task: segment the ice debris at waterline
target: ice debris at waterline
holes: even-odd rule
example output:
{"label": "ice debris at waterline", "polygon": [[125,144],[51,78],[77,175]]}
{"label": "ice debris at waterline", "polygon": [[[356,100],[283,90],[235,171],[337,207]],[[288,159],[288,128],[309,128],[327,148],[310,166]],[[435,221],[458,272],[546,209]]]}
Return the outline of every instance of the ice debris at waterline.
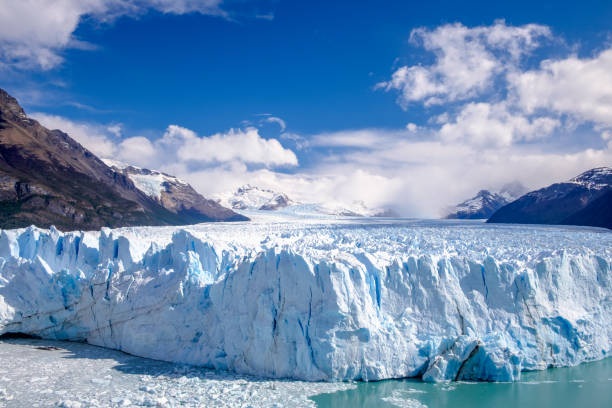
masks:
{"label": "ice debris at waterline", "polygon": [[308,398],[318,394],[338,392],[355,388],[355,384],[347,382],[309,382],[285,380],[273,380],[209,370],[193,366],[163,362],[133,356],[116,351],[79,343],[48,340],[16,339],[2,340],[0,347],[0,407],[57,407],[62,408],[155,407],[172,408],[177,407],[212,408],[216,407],[299,408],[304,407],[315,408],[316,404]]}
{"label": "ice debris at waterline", "polygon": [[461,380],[509,381],[518,379],[521,371],[571,365],[606,357],[611,352],[612,326],[612,233],[594,229],[421,222],[330,221],[315,223],[285,222],[177,227],[135,228],[69,233],[33,228],[1,231],[0,239],[0,333],[14,332],[33,334],[44,338],[77,340],[150,358],[276,378],[285,377],[308,380],[375,380],[404,377],[421,377],[426,381]]}

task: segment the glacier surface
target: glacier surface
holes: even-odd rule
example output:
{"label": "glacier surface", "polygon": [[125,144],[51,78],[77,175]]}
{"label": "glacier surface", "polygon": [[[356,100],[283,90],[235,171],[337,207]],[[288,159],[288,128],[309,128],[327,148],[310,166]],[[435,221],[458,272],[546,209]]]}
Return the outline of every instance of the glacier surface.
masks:
{"label": "glacier surface", "polygon": [[251,215],[252,223],[208,224],[186,227],[143,227],[68,233],[32,227],[0,232],[0,333],[21,332],[49,339],[81,341],[150,358],[276,378],[331,381],[421,377],[426,381],[464,380],[511,381],[519,379],[521,371],[572,365],[607,357],[612,349],[612,234],[605,230],[569,227],[496,225],[468,222],[355,219],[286,219]]}

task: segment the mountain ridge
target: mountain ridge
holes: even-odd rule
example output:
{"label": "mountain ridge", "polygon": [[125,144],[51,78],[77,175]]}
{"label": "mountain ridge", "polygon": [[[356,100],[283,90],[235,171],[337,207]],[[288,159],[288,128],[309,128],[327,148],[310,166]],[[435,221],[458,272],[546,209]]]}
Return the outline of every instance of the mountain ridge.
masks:
{"label": "mountain ridge", "polygon": [[215,218],[215,214],[194,214],[190,217],[185,217],[167,210],[138,189],[128,177],[111,169],[96,156],[61,130],[49,130],[27,116],[17,100],[0,88],[0,228],[17,228],[34,224],[41,227],[55,226],[59,229],[98,229],[105,226],[114,227],[144,225],[179,225],[205,221],[218,221],[224,218]]}
{"label": "mountain ridge", "polygon": [[115,171],[124,175],[131,180],[138,189],[169,211],[183,217],[190,218],[199,213],[204,214],[215,212],[227,221],[246,221],[248,218],[220,205],[216,201],[205,198],[186,182],[174,176],[158,171],[120,163],[106,159],[101,160]]}
{"label": "mountain ridge", "polygon": [[487,219],[497,210],[525,193],[526,189],[523,185],[517,182],[505,184],[499,192],[492,192],[488,190],[482,189],[473,197],[453,207],[447,209],[447,215],[443,218],[450,219]]}
{"label": "mountain ridge", "polygon": [[611,212],[612,168],[608,167],[599,167],[588,170],[573,178],[564,182],[555,183],[543,188],[529,192],[513,202],[501,207],[486,221],[492,223],[552,224],[579,225],[612,228]]}

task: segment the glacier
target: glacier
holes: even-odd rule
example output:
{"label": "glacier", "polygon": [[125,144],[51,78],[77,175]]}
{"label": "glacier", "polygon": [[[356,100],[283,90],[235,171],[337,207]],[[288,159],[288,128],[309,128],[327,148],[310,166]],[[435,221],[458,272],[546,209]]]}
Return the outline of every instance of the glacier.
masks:
{"label": "glacier", "polygon": [[521,371],[573,365],[607,357],[612,349],[612,235],[608,230],[576,227],[501,225],[466,222],[336,218],[296,219],[248,214],[254,222],[201,224],[187,227],[141,227],[65,233],[33,227],[0,231],[0,333],[24,333],[48,339],[81,341],[143,357],[273,378],[291,378],[311,381],[372,380],[412,377],[434,382],[451,380],[518,381]]}

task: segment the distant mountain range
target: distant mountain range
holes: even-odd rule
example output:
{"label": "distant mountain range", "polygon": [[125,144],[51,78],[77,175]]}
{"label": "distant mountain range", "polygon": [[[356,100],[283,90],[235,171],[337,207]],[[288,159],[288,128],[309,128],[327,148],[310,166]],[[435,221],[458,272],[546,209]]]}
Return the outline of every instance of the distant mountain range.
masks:
{"label": "distant mountain range", "polygon": [[167,210],[179,216],[190,223],[221,220],[226,221],[233,221],[248,220],[248,218],[220,205],[216,200],[207,199],[200,194],[190,185],[184,181],[174,176],[154,170],[134,166],[107,159],[101,160],[115,171],[124,175],[130,179],[137,188]]}
{"label": "distant mountain range", "polygon": [[202,197],[187,185],[174,185],[168,180],[163,181],[159,197],[152,197],[146,189],[138,188],[132,179],[132,170],[115,171],[93,154],[60,130],[49,130],[27,116],[15,98],[0,88],[0,228],[16,228],[34,224],[41,227],[55,226],[60,229],[98,229],[104,226],[114,227],[144,225],[180,225],[208,221],[222,221],[243,220],[247,218]]}
{"label": "distant mountain range", "polygon": [[516,182],[505,185],[499,192],[491,192],[487,190],[481,190],[473,197],[448,210],[448,213],[445,218],[450,219],[487,219],[500,208],[516,199],[528,190],[521,184]]}
{"label": "distant mountain range", "polygon": [[[0,88],[0,228],[17,228],[34,224],[41,227],[55,226],[60,229],[98,229],[104,226],[112,227],[146,225],[181,225],[212,221],[240,221],[249,219],[233,210],[248,210],[277,211],[283,209],[342,216],[373,216],[394,217],[399,216],[389,209],[373,209],[360,202],[349,205],[334,203],[298,203],[285,194],[249,185],[244,186],[215,200],[207,199],[198,193],[188,184],[173,176],[160,172],[100,159],[60,130],[49,130],[27,116],[16,100]],[[524,194],[524,187],[517,183],[507,185],[498,192],[482,190],[475,196],[450,210],[447,218],[488,218],[488,222],[508,223],[585,225],[612,228],[612,169],[607,166],[590,170],[570,180]]]}
{"label": "distant mountain range", "polygon": [[222,194],[218,197],[218,202],[237,211],[244,210],[259,210],[272,211],[284,209],[297,211],[305,213],[310,213],[326,215],[368,217],[397,217],[400,215],[389,209],[381,209],[369,208],[362,202],[355,202],[350,205],[338,203],[318,202],[305,203],[296,201],[288,197],[287,194],[247,184],[237,189],[235,192]]}
{"label": "distant mountain range", "polygon": [[247,184],[239,188],[233,193],[226,194],[219,196],[219,202],[224,205],[236,210],[269,210],[267,211],[277,210],[296,203],[285,194],[276,192],[268,189],[261,188]]}
{"label": "distant mountain range", "polygon": [[502,207],[493,214],[487,222],[496,223],[551,224],[582,225],[612,228],[612,168],[606,167],[601,167],[589,170],[566,182],[556,183],[544,188],[527,193],[516,200]]}

